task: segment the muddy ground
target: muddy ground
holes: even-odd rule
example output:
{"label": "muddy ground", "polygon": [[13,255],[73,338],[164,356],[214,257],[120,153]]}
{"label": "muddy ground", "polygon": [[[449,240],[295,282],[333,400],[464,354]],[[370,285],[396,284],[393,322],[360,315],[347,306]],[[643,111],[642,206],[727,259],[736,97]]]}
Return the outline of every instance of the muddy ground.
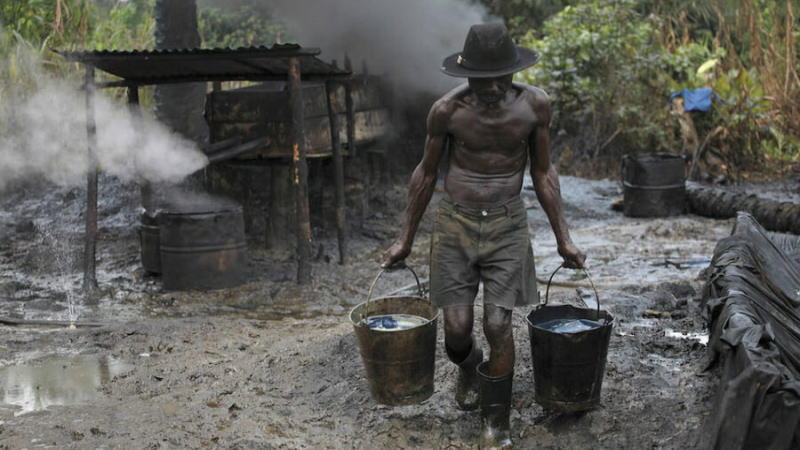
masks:
{"label": "muddy ground", "polygon": [[[216,292],[161,292],[159,278],[143,274],[138,255],[136,189],[105,178],[100,185],[99,296],[85,299],[80,290],[83,192],[33,185],[2,194],[0,212],[0,318],[69,320],[71,311],[79,323],[98,322],[103,327],[0,326],[0,448],[477,448],[479,413],[456,411],[451,393],[456,368],[445,359],[440,323],[434,395],[420,405],[390,408],[371,400],[348,311],[363,300],[377,269],[376,259],[396,234],[406,189],[399,184],[372,199],[373,212],[363,230],[350,233],[351,263],[338,266],[335,234],[318,228],[313,286],[301,287],[293,282],[295,266],[253,242],[249,246],[248,283],[236,289]],[[609,208],[622,192],[617,182],[562,177],[563,200],[575,243],[590,255],[587,264],[600,293],[601,305],[615,316],[600,409],[569,415],[545,411],[533,401],[533,376],[524,309],[516,310],[514,321],[517,354],[512,415],[513,433],[519,448],[702,448],[702,425],[710,410],[715,377],[705,370],[705,328],[699,303],[702,273],[717,241],[730,233],[732,222],[685,216],[666,219],[631,219]],[[560,263],[551,231],[531,189],[524,189],[539,276],[546,277]],[[426,278],[431,213],[429,208],[409,262]],[[558,286],[551,293],[551,302],[594,305],[589,289]],[[407,273],[385,275],[376,290],[387,293],[412,283]],[[562,270],[560,282],[586,284],[581,274]]]}

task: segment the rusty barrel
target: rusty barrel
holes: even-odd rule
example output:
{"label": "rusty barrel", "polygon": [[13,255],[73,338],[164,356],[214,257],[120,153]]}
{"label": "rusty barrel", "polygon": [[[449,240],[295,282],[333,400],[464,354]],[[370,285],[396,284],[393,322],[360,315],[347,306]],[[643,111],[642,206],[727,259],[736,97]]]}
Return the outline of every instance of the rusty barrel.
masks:
{"label": "rusty barrel", "polygon": [[624,191],[624,203],[623,214],[630,217],[664,217],[683,214],[686,208],[685,175],[685,161],[682,155],[666,153],[652,153],[636,156],[625,155],[622,161],[622,179]]}
{"label": "rusty barrel", "polygon": [[140,254],[142,266],[146,272],[156,274],[161,273],[160,246],[160,233],[158,221],[158,211],[143,210],[140,216],[140,224],[138,229],[140,244]]}
{"label": "rusty barrel", "polygon": [[159,214],[160,234],[159,239],[163,290],[206,290],[230,288],[240,285],[245,281],[247,260],[243,215],[241,206],[234,204],[210,204],[208,206],[192,205],[192,207],[170,208],[163,211]]}
{"label": "rusty barrel", "polygon": [[[613,322],[613,317],[605,311],[600,311],[599,300],[596,309],[580,308],[569,305],[548,305],[549,290],[550,282],[560,267],[553,272],[548,283],[544,304],[534,308],[526,318],[531,346],[535,391],[535,401],[545,408],[561,412],[573,412],[591,409],[600,404],[600,396]],[[581,319],[598,323],[597,327],[575,332],[557,332],[547,329],[546,324],[555,321]]]}
{"label": "rusty barrel", "polygon": [[[418,278],[419,296],[393,296],[371,299],[373,283],[367,301],[354,307],[349,316],[353,326],[366,372],[371,395],[376,402],[392,406],[410,405],[422,402],[431,396],[434,390],[434,374],[437,333],[438,309],[432,306],[429,301],[422,297],[421,289]],[[386,315],[412,315],[425,319],[424,323],[411,328],[392,331],[372,329],[367,324],[369,317],[382,316]],[[381,271],[375,281],[384,273]]]}

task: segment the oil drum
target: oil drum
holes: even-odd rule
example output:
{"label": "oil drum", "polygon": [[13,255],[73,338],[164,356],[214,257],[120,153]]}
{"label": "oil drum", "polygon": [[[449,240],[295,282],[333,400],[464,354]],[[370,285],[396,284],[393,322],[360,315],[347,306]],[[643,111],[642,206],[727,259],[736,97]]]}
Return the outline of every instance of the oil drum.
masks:
{"label": "oil drum", "polygon": [[140,215],[140,224],[138,229],[140,244],[140,253],[142,266],[146,272],[154,274],[161,274],[160,251],[160,236],[157,211],[144,210]]}
{"label": "oil drum", "polygon": [[686,208],[685,177],[685,160],[681,155],[666,153],[653,153],[636,156],[624,155],[622,162],[622,179],[624,190],[624,205],[623,212],[625,216],[634,217],[664,217],[683,214]]}
{"label": "oil drum", "polygon": [[243,214],[241,206],[234,204],[210,204],[206,206],[196,205],[180,208],[172,208],[162,211],[159,217],[161,269],[163,290],[206,290],[230,288],[240,285],[245,281],[247,261]]}

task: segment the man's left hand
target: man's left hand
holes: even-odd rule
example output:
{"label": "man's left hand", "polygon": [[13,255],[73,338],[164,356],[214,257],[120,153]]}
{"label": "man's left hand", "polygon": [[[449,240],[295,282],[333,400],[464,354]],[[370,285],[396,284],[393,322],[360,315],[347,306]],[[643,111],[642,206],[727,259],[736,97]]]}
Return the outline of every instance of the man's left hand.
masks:
{"label": "man's left hand", "polygon": [[564,267],[568,268],[579,269],[585,268],[584,263],[587,256],[582,252],[572,243],[568,243],[558,247],[558,252],[562,257],[564,261]]}

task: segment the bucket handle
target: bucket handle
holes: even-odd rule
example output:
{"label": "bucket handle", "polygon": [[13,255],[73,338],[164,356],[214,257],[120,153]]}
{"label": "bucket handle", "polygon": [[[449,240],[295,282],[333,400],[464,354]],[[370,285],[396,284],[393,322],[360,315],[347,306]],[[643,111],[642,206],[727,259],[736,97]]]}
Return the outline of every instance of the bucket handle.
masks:
{"label": "bucket handle", "polygon": [[382,269],[380,271],[373,281],[370,287],[368,294],[367,301],[365,306],[364,313],[362,320],[368,319],[369,315],[369,304],[372,298],[373,290],[377,282],[384,273],[388,271],[393,271],[404,268],[409,270],[413,275],[417,284],[419,295],[419,297],[423,297],[423,292],[421,284],[419,278],[414,270],[404,262],[400,262],[393,265],[388,268]]}
{"label": "bucket handle", "polygon": [[620,181],[624,186],[625,182],[625,176],[628,163],[628,161],[633,159],[633,157],[629,154],[624,154],[620,166]]}
{"label": "bucket handle", "polygon": [[[587,277],[595,293],[596,301],[597,305],[596,314],[596,319],[599,323],[600,317],[600,301],[598,292],[587,269],[583,268],[579,270],[582,270]],[[547,305],[549,298],[549,292],[551,283],[553,279],[556,274],[561,268],[565,267],[563,263],[557,267],[550,276],[547,283],[545,299],[543,306]]]}

